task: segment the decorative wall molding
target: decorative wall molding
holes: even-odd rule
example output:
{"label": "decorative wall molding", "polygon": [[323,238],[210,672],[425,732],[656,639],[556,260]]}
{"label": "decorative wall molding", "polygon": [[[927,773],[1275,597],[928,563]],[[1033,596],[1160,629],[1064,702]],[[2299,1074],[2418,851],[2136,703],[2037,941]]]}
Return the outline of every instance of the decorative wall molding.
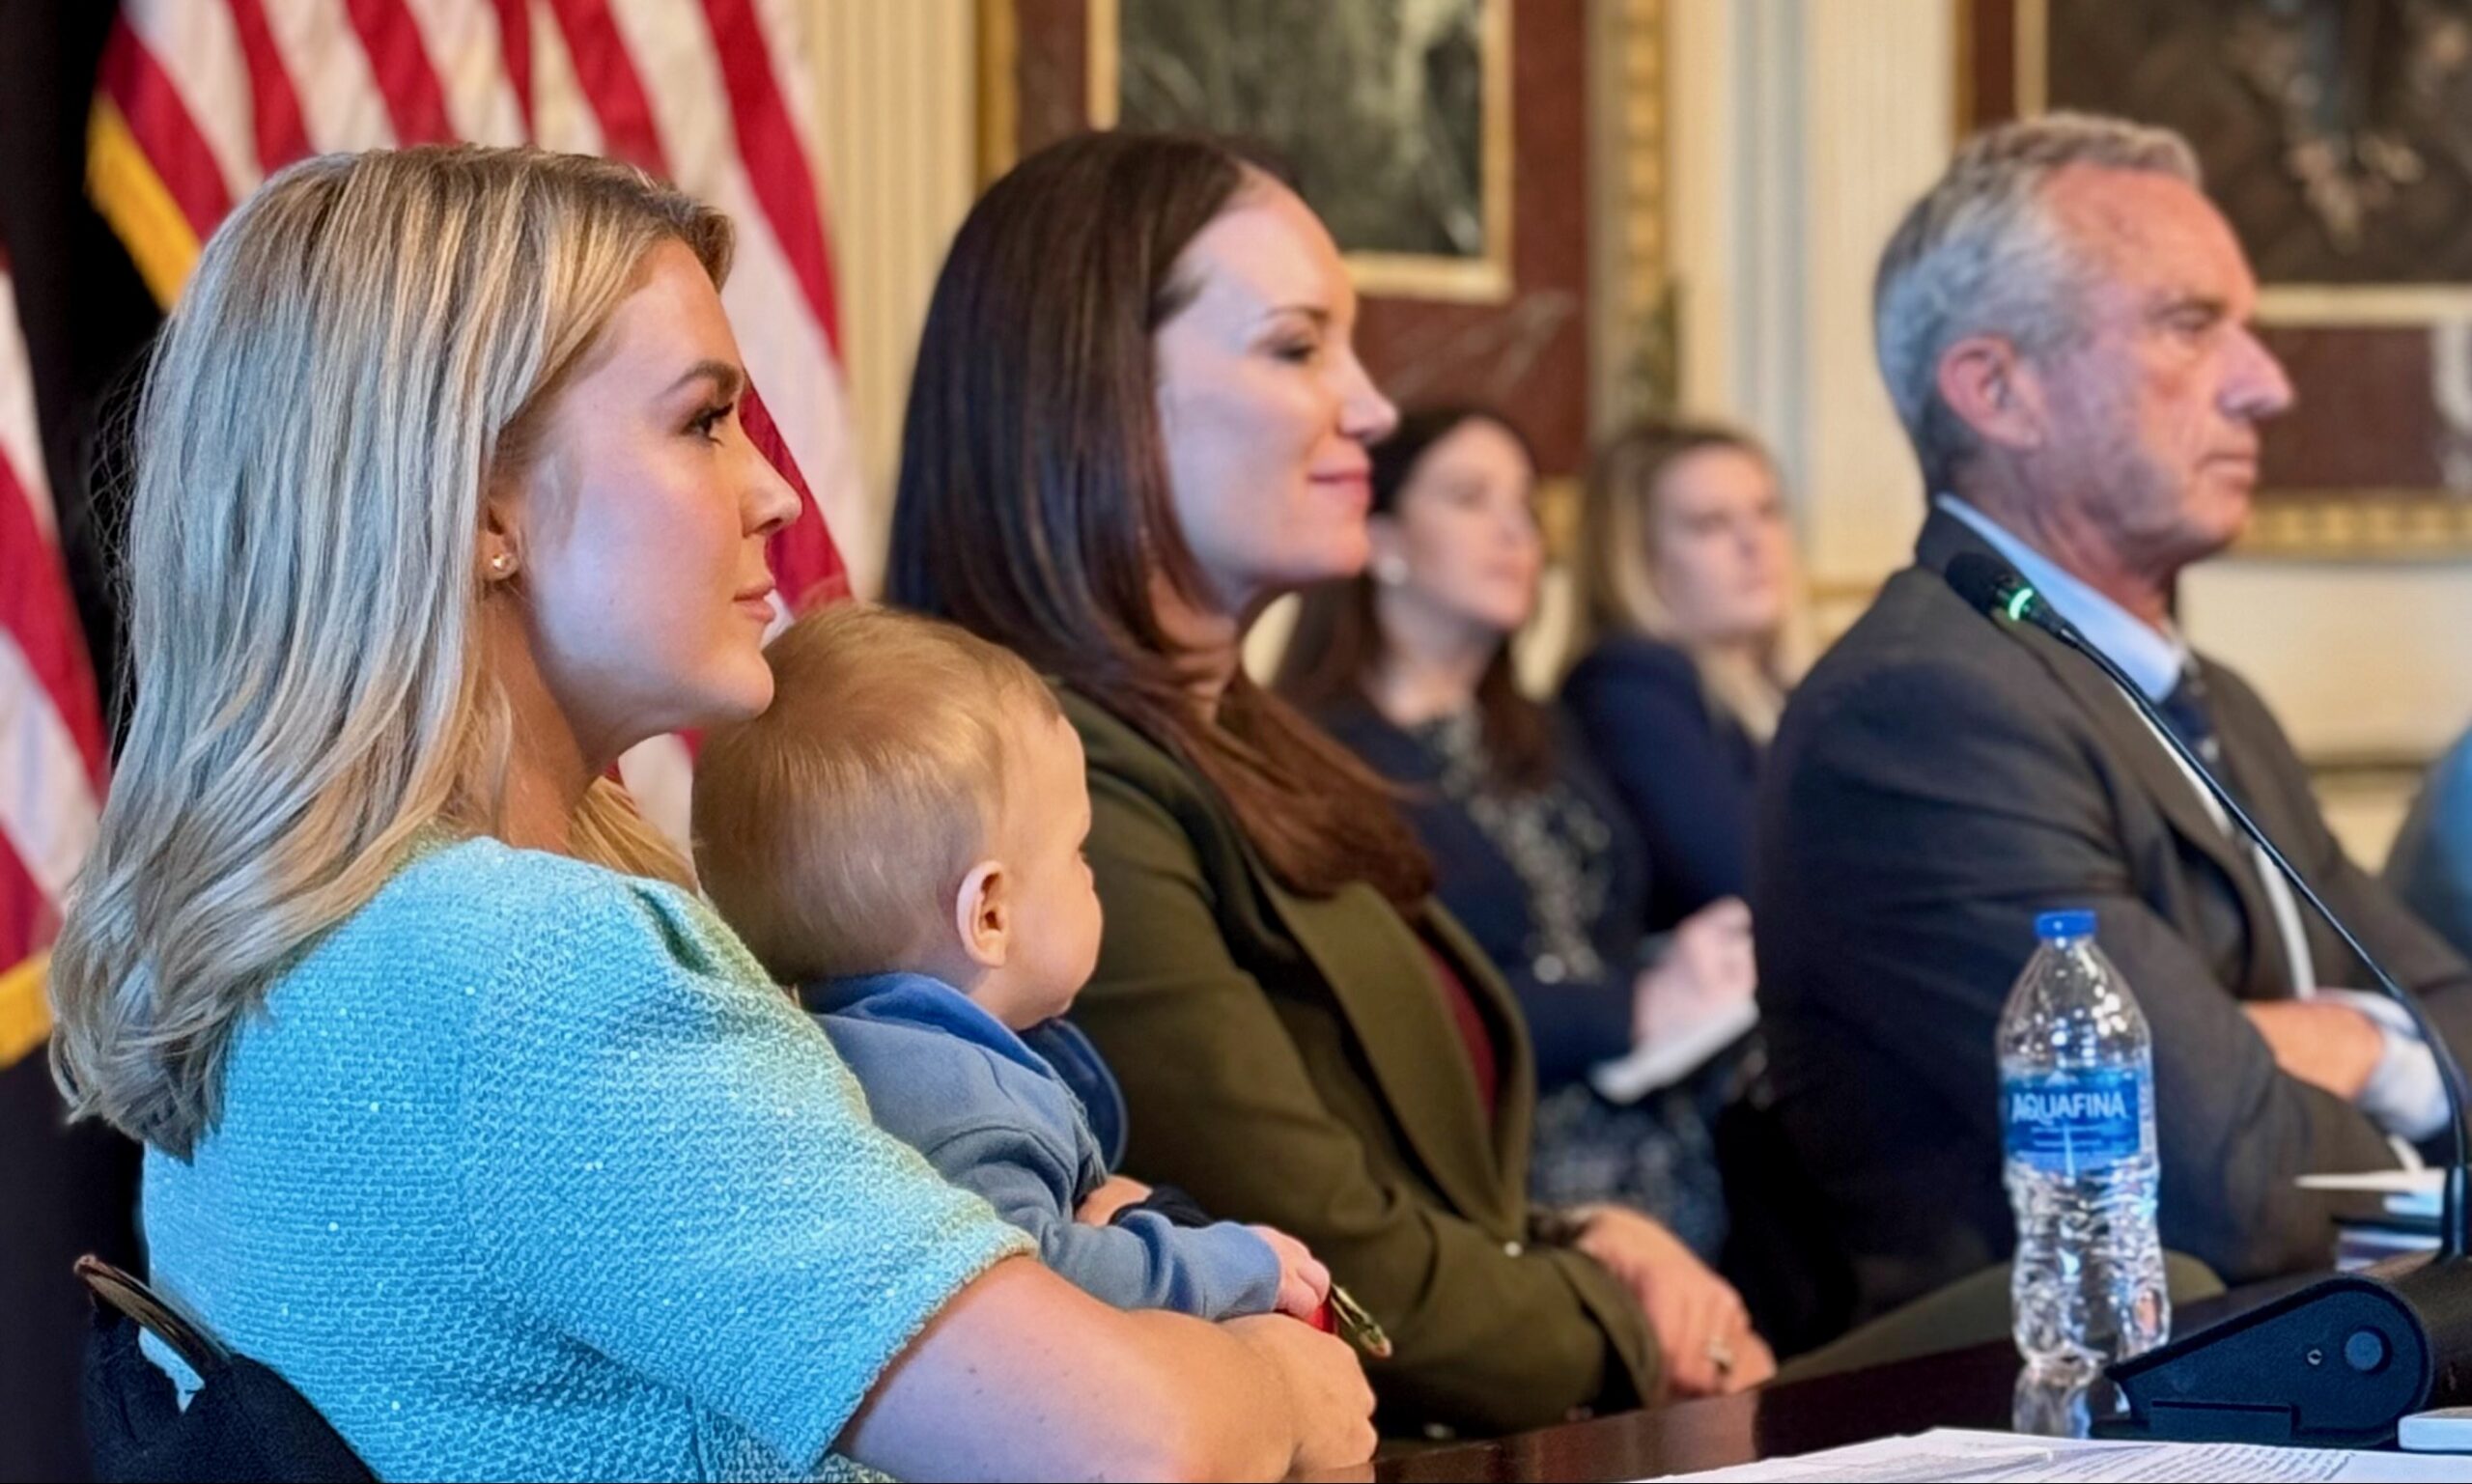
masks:
{"label": "decorative wall molding", "polygon": [[1627,422],[1644,414],[1671,410],[1683,401],[1678,303],[1671,272],[1668,130],[1671,108],[1667,0],[1589,0],[1591,188],[1595,204],[1590,215],[1592,298],[1599,307],[1591,340],[1591,435],[1600,443]]}

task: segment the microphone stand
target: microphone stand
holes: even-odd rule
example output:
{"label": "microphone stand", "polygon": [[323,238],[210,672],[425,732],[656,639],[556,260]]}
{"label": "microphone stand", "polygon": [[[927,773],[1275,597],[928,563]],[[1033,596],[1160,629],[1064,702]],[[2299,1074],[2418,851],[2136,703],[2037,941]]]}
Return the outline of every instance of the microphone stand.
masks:
{"label": "microphone stand", "polygon": [[2472,1247],[2467,1239],[2467,1140],[2465,1110],[2472,1103],[2461,1066],[2414,995],[2400,986],[2328,905],[2118,664],[2037,598],[2035,617],[2048,617],[2052,622],[2035,625],[2096,665],[2125,696],[2161,740],[2234,823],[2368,969],[2377,989],[2403,1010],[2435,1061],[2448,1101],[2451,1158],[2444,1178],[2440,1213],[2440,1246],[2435,1261],[2462,1258]]}
{"label": "microphone stand", "polygon": [[2443,1180],[2439,1253],[2408,1271],[2400,1263],[2326,1278],[2105,1369],[2127,1407],[2128,1418],[2097,1425],[2102,1436],[2372,1447],[2394,1440],[2402,1417],[2419,1409],[2472,1402],[2472,1261],[2466,1261],[2467,1101],[2463,1069],[2413,996],[2396,983],[2122,670],[2002,562],[1968,553],[1952,561],[1945,577],[1961,598],[2003,628],[2030,623],[2089,660],[2122,693],[2176,758],[2368,968],[2377,988],[2402,1007],[2434,1056],[2448,1103],[2454,1155]]}

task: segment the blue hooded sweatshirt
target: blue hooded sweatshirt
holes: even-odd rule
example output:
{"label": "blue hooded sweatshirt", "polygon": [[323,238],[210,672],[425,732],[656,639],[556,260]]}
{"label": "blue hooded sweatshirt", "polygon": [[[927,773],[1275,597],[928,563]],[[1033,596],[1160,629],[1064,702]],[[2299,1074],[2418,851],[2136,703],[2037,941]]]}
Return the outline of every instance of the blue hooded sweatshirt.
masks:
{"label": "blue hooded sweatshirt", "polygon": [[1002,1218],[1035,1238],[1046,1265],[1091,1295],[1122,1309],[1162,1308],[1214,1320],[1271,1311],[1281,1277],[1278,1257],[1260,1236],[1234,1222],[1181,1228],[1154,1211],[1130,1211],[1107,1227],[1076,1223],[1073,1213],[1107,1178],[1125,1138],[1122,1098],[1095,1049],[1078,1029],[1056,1019],[1019,1035],[955,988],[930,976],[892,972],[805,986],[801,995],[863,1088],[874,1119],[883,1129],[918,1150],[949,1183],[983,1196]]}

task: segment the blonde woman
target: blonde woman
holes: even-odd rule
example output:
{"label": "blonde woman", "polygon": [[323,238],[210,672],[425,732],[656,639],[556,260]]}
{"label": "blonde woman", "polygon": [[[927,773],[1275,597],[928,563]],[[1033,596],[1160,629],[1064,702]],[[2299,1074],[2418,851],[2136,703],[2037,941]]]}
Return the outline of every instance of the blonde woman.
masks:
{"label": "blonde woman", "polygon": [[1714,903],[1743,896],[1749,885],[1753,786],[1789,688],[1804,665],[1791,535],[1774,464],[1760,445],[1743,434],[1709,424],[1661,423],[1639,425],[1610,445],[1597,462],[1584,515],[1579,574],[1585,632],[1561,698],[1631,814],[1653,865],[1649,927],[1671,929]]}
{"label": "blonde woman", "polygon": [[768,704],[766,541],[797,505],[740,428],[741,361],[716,291],[731,253],[728,221],[621,165],[526,152],[428,149],[312,160],[273,180],[216,234],[158,348],[141,420],[129,583],[136,707],[99,839],[55,954],[58,1072],[76,1107],[146,1141],[145,1225],[158,1284],[301,1389],[381,1476],[746,1477],[877,1468],[917,1476],[1279,1472],[1364,1457],[1370,1394],[1342,1346],[1284,1318],[1210,1324],[1107,1309],[1024,1258],[1024,1240],[871,1125],[847,1070],[692,891],[687,871],[604,778],[620,750],[654,733],[749,717]]}

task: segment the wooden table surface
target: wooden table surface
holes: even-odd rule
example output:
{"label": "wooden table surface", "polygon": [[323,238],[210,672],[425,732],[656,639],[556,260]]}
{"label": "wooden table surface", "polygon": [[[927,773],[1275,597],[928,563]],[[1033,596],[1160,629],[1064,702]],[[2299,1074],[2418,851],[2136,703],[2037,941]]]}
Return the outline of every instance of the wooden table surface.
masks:
{"label": "wooden table surface", "polygon": [[1390,1459],[1342,1477],[1390,1481],[1632,1480],[1792,1455],[1938,1426],[2008,1429],[2019,1361],[2012,1344],[2001,1342],[1889,1365],[1772,1386],[1736,1396],[1696,1401],[1569,1424],[1489,1442],[1438,1449]]}
{"label": "wooden table surface", "polygon": [[[1802,1454],[1888,1436],[1946,1427],[2085,1434],[2053,1414],[2066,1405],[2048,1396],[2018,1396],[2020,1361],[2011,1342],[2004,1341],[1769,1387],[1737,1396],[1688,1402],[1559,1426],[1505,1439],[1403,1455],[1330,1478],[1407,1481],[1634,1480]],[[2287,1279],[2190,1304],[2176,1318],[2175,1333],[2184,1334],[2285,1292],[2305,1279]]]}

